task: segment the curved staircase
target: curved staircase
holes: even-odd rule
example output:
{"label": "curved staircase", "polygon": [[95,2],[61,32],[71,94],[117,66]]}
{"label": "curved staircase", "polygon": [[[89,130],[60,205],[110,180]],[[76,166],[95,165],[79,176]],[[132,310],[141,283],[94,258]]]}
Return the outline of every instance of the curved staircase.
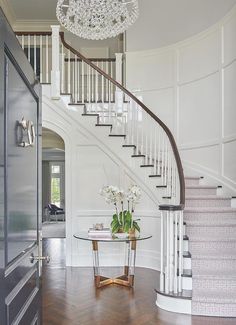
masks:
{"label": "curved staircase", "polygon": [[[157,290],[157,306],[170,311],[200,315],[236,317],[236,230],[236,209],[231,208],[231,198],[218,195],[218,188],[214,186],[204,185],[204,180],[199,177],[184,177],[180,156],[173,136],[167,126],[137,98],[112,77],[114,73],[108,61],[92,63],[72,47],[65,41],[63,32],[59,34],[59,29],[54,26],[52,33],[17,33],[23,49],[26,43],[25,37],[28,43],[28,57],[31,62],[30,53],[30,40],[33,39],[34,56],[33,67],[36,73],[36,49],[39,45],[40,59],[42,61],[46,50],[46,63],[40,62],[40,81],[52,82],[51,89],[51,98],[63,100],[69,116],[81,126],[92,132],[94,136],[112,151],[118,151],[120,161],[128,167],[149,190],[150,197],[158,203],[161,215],[161,245],[160,286]],[[53,59],[51,77],[49,73],[48,58],[50,54]],[[49,43],[52,47],[51,53]]]}

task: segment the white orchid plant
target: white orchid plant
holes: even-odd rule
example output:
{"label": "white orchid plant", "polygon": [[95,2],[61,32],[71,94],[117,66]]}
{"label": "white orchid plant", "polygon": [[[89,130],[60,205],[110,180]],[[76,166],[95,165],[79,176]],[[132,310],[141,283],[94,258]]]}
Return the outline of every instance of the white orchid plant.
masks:
{"label": "white orchid plant", "polygon": [[[127,192],[125,192],[121,189],[115,186],[108,185],[103,187],[100,191],[101,196],[105,198],[106,202],[109,204],[114,204],[116,212],[113,216],[113,219],[111,223],[112,233],[123,232],[136,231],[140,232],[140,228],[138,224],[139,219],[133,219],[133,215],[135,207],[139,202],[141,197],[141,190],[137,185],[133,185],[129,187]],[[126,204],[127,208],[125,209]]]}

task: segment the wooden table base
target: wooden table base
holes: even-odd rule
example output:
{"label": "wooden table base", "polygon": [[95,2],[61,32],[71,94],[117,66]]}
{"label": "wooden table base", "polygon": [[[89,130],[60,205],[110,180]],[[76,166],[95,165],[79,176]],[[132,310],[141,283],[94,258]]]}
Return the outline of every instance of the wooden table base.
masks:
{"label": "wooden table base", "polygon": [[95,275],[95,283],[97,288],[100,288],[111,284],[115,284],[124,286],[129,287],[133,287],[134,283],[134,275],[130,275],[130,276],[123,275],[119,277],[114,278],[110,278],[98,275]]}
{"label": "wooden table base", "polygon": [[99,257],[98,254],[98,241],[94,240],[93,242],[92,240],[93,254],[94,272],[95,284],[97,288],[100,288],[111,284],[115,284],[124,286],[129,287],[133,287],[134,285],[134,272],[135,266],[136,246],[136,241],[131,241],[133,242],[127,241],[126,244],[127,248],[125,265],[124,268],[124,275],[114,278],[110,278],[100,275]]}

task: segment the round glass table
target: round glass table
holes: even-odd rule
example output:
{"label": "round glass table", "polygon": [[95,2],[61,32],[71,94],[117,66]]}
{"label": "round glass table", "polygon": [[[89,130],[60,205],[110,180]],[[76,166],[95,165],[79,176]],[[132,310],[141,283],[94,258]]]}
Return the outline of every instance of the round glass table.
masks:
{"label": "round glass table", "polygon": [[[111,284],[116,284],[125,286],[129,287],[133,287],[134,285],[135,264],[137,243],[139,241],[150,239],[153,236],[151,235],[141,233],[137,235],[132,235],[121,238],[114,235],[111,237],[91,236],[86,232],[82,232],[80,233],[74,234],[74,238],[81,240],[90,241],[92,244],[93,256],[93,260],[94,276],[96,287],[99,288]],[[108,278],[100,274],[99,255],[99,242],[103,242],[116,243],[121,242],[125,243],[126,248],[125,253],[124,274],[118,277],[114,278]]]}

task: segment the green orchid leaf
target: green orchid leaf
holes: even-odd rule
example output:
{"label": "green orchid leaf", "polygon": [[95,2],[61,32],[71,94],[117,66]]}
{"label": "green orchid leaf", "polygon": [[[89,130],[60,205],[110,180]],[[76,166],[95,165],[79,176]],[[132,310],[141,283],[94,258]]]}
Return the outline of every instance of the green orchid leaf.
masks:
{"label": "green orchid leaf", "polygon": [[114,233],[114,234],[118,232],[120,228],[120,224],[118,223],[117,223],[113,225],[112,229],[112,233]]}
{"label": "green orchid leaf", "polygon": [[137,222],[135,220],[133,223],[133,227],[139,232],[140,232],[140,228]]}

